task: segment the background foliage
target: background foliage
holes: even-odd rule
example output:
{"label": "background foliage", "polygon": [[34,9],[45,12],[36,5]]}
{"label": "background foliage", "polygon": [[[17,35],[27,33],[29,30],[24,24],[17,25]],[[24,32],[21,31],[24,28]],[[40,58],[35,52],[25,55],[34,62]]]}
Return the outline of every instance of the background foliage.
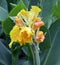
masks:
{"label": "background foliage", "polygon": [[[36,5],[40,7],[41,7],[42,11],[39,16],[42,17],[43,22],[44,20],[45,26],[44,26],[40,29],[43,30],[45,32],[47,32],[46,37],[43,43],[40,44],[40,59],[41,65],[60,65],[60,49],[59,51],[60,47],[60,0],[0,0],[0,65],[11,65],[12,61],[11,60],[11,52],[8,46],[9,42],[10,42],[9,33],[13,26],[14,26],[14,22],[12,21],[10,17],[13,16],[15,16],[20,10],[24,8],[24,9],[28,10],[27,9],[29,10],[31,6],[32,5]],[[24,46],[21,50],[20,48],[19,59],[17,62],[17,65],[32,65],[32,61],[30,61],[30,58],[34,57],[32,56],[34,55],[30,54],[31,51],[29,45],[27,46],[29,47]],[[14,49],[17,50],[17,49],[18,48]],[[16,53],[18,52],[13,52]],[[37,60],[38,62],[38,59]]]}

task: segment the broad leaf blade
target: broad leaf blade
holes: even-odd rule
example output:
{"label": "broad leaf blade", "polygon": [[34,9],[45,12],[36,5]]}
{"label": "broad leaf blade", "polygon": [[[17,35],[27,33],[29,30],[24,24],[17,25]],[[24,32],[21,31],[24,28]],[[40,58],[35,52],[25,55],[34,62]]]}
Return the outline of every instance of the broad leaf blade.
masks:
{"label": "broad leaf blade", "polygon": [[11,52],[4,46],[2,42],[0,42],[0,47],[1,45],[0,50],[0,63],[3,65],[11,65]]}
{"label": "broad leaf blade", "polygon": [[[24,3],[27,8],[28,8],[29,4],[29,0],[23,0]],[[18,3],[22,0],[17,0],[17,4]]]}
{"label": "broad leaf blade", "polygon": [[51,42],[51,46],[48,52],[47,56],[43,65],[60,65],[60,49],[59,51],[60,47],[60,20],[58,20],[53,24],[52,25],[50,29]]}
{"label": "broad leaf blade", "polygon": [[60,0],[57,0],[55,7],[53,9],[55,17],[56,15],[59,19],[60,17]]}
{"label": "broad leaf blade", "polygon": [[2,26],[5,33],[9,35],[10,32],[14,25],[14,22],[9,18],[8,18],[3,22]]}
{"label": "broad leaf blade", "polygon": [[8,10],[7,1],[5,0],[0,0],[0,20],[3,20],[1,21],[5,20],[8,14]]}
{"label": "broad leaf blade", "polygon": [[4,9],[1,7],[0,8],[0,20],[2,21],[6,19],[8,15],[8,12]]}
{"label": "broad leaf blade", "polygon": [[44,21],[47,28],[50,28],[51,25],[53,21],[52,22],[53,16],[53,8],[55,4],[56,0],[51,0],[53,1],[49,0],[41,0],[41,4],[42,10],[41,16],[43,20]]}
{"label": "broad leaf blade", "polygon": [[0,7],[1,7],[6,10],[8,11],[7,1],[5,0],[0,0]]}
{"label": "broad leaf blade", "polygon": [[45,38],[44,42],[40,43],[40,48],[42,53],[46,50],[50,48],[50,34],[48,29],[44,26],[43,26],[39,29],[44,32],[45,36]]}
{"label": "broad leaf blade", "polygon": [[23,2],[23,1],[20,1],[18,5],[14,8],[13,9],[10,13],[9,16],[16,16],[19,11],[23,9],[27,9],[26,8]]}
{"label": "broad leaf blade", "polygon": [[[3,23],[3,29],[6,34],[10,34],[9,33],[13,27],[14,26],[14,22],[11,20],[10,20],[9,16]],[[22,9],[26,9],[25,5],[24,5],[23,1],[19,1],[21,2],[14,8],[12,10],[9,15],[10,16],[16,16],[18,12]]]}

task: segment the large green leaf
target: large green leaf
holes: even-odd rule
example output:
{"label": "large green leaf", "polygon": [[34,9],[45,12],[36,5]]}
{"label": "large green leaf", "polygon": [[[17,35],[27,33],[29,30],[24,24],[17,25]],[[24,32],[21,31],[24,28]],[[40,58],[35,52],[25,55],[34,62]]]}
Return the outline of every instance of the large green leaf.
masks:
{"label": "large green leaf", "polygon": [[[24,3],[27,8],[28,8],[29,4],[29,1],[27,0],[23,0]],[[17,0],[17,4],[18,3],[22,0]]]}
{"label": "large green leaf", "polygon": [[59,51],[60,47],[60,20],[58,20],[53,24],[52,25],[50,28],[50,32],[51,42],[51,46],[47,54],[47,56],[43,64],[41,65],[60,65],[60,49]]}
{"label": "large green leaf", "polygon": [[11,65],[11,52],[5,47],[1,41],[0,42],[0,65]]}
{"label": "large green leaf", "polygon": [[6,0],[0,0],[0,20],[3,20],[1,21],[5,20],[8,14],[8,9]]}
{"label": "large green leaf", "polygon": [[44,26],[43,26],[39,29],[44,32],[45,36],[45,38],[44,42],[40,43],[39,48],[40,46],[40,52],[41,64],[43,63],[46,57],[48,49],[50,48],[50,42],[51,44],[50,39],[50,34],[48,29]]}
{"label": "large green leaf", "polygon": [[46,50],[50,48],[50,34],[48,29],[44,26],[43,26],[39,29],[44,32],[45,36],[45,38],[44,42],[40,43],[40,48],[42,52],[42,53]]}
{"label": "large green leaf", "polygon": [[8,11],[7,1],[5,0],[0,0],[0,7],[1,7]]}
{"label": "large green leaf", "polygon": [[4,9],[1,7],[0,8],[0,20],[2,21],[6,19],[8,15],[8,12]]}
{"label": "large green leaf", "polygon": [[14,22],[9,18],[7,18],[3,23],[2,27],[3,27],[4,32],[7,34],[9,34],[9,33],[14,25]]}
{"label": "large green leaf", "polygon": [[[3,29],[6,34],[10,34],[9,33],[11,30],[14,24],[14,23],[9,17],[3,22],[2,26],[3,24]],[[12,10],[9,14],[9,16],[16,16],[18,12],[22,9],[26,9],[25,5],[24,5],[23,1],[20,1],[18,5],[14,8]]]}
{"label": "large green leaf", "polygon": [[51,0],[53,1],[49,0],[41,0],[41,4],[40,2],[42,9],[42,11],[41,16],[43,20],[44,21],[47,28],[49,28],[51,25],[53,21],[52,22],[53,16],[53,8],[55,4],[56,0]]}
{"label": "large green leaf", "polygon": [[54,9],[53,12],[54,10],[54,15],[56,15],[59,19],[60,17],[60,0],[57,0],[55,7],[52,9]]}
{"label": "large green leaf", "polygon": [[16,7],[12,9],[12,10],[9,14],[9,16],[16,16],[19,11],[23,9],[27,9],[26,8],[23,2],[23,1],[20,1]]}

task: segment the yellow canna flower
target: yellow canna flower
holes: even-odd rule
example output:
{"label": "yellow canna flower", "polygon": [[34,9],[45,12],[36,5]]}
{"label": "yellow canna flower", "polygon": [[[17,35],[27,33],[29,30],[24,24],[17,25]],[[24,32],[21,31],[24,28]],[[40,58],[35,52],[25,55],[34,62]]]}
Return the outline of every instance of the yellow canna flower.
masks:
{"label": "yellow canna flower", "polygon": [[22,28],[19,35],[19,39],[20,45],[22,45],[26,43],[32,43],[32,37],[34,33],[34,31],[32,31],[30,27],[22,27]]}
{"label": "yellow canna flower", "polygon": [[[32,6],[30,10],[29,12],[28,10],[28,18],[29,26],[31,26],[31,25],[36,19],[39,13],[40,11],[41,13],[41,9],[40,8],[36,6]],[[33,22],[32,23],[32,21],[33,21]]]}
{"label": "yellow canna flower", "polygon": [[41,12],[41,9],[37,6],[32,6],[31,9],[31,11],[35,11],[33,12],[37,13]]}
{"label": "yellow canna flower", "polygon": [[[17,17],[20,19],[20,23],[23,24],[26,22],[26,23],[29,23],[27,22],[27,18],[29,18],[27,17],[28,14],[27,14],[27,11],[23,9],[17,14]],[[23,20],[25,20],[23,21]],[[24,22],[24,21],[26,21]]]}
{"label": "yellow canna flower", "polygon": [[26,16],[26,10],[22,9],[17,15],[19,18],[21,15]]}
{"label": "yellow canna flower", "polygon": [[[11,41],[9,45],[10,49],[12,46],[13,42],[17,42],[21,45],[24,45],[26,43],[30,43],[30,45],[33,41],[33,35],[34,35],[36,30],[45,24],[40,20],[42,19],[38,17],[39,12],[41,12],[41,9],[40,8],[36,6],[32,6],[30,10],[31,11],[27,11],[23,9],[18,13],[15,19],[15,25],[11,31],[10,30],[10,35]],[[38,42],[42,42],[44,39],[44,35],[42,31],[38,31],[40,32],[37,32],[36,39],[37,44]]]}
{"label": "yellow canna flower", "polygon": [[26,27],[26,26],[21,27],[21,29],[19,29],[19,27],[15,25],[11,31],[10,34],[11,41],[9,45],[10,49],[12,47],[12,43],[14,42],[18,42],[21,46],[22,45],[26,43],[32,43],[32,39],[34,32],[30,27]]}
{"label": "yellow canna flower", "polygon": [[41,9],[40,8],[36,6],[32,6],[30,10],[28,16],[33,19],[35,19],[38,15],[40,11],[41,13]]}
{"label": "yellow canna flower", "polygon": [[12,47],[12,43],[15,42],[19,41],[18,40],[19,35],[20,31],[18,26],[15,25],[11,31],[10,32],[11,43],[9,45],[10,49]]}
{"label": "yellow canna flower", "polygon": [[25,26],[25,25],[22,19],[16,16],[15,19],[15,25],[20,26],[20,27]]}

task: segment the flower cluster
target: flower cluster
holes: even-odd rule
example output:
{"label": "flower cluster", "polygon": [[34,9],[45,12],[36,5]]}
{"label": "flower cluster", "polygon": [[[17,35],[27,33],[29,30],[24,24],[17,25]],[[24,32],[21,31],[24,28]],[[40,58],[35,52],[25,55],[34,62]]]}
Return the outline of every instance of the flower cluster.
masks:
{"label": "flower cluster", "polygon": [[31,11],[27,11],[23,9],[19,12],[15,18],[15,25],[11,31],[10,30],[10,35],[11,41],[9,45],[10,49],[12,46],[13,42],[17,42],[21,45],[25,45],[23,44],[28,43],[32,44],[33,42],[33,36],[36,35],[35,38],[35,42],[38,43],[43,42],[43,41],[45,37],[44,38],[44,33],[41,31],[39,31],[39,28],[44,25],[44,22],[40,20],[42,19],[39,17],[38,18],[38,14],[42,11],[41,10],[40,8],[36,6],[32,6],[30,10]]}

